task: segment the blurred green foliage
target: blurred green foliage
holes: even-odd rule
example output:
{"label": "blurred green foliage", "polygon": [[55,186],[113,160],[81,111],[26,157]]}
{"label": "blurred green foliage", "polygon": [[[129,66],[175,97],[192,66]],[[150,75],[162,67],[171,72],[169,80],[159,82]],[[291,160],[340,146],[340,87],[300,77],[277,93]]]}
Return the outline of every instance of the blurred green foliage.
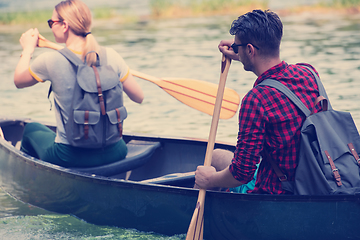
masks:
{"label": "blurred green foliage", "polygon": [[50,17],[51,19],[52,12],[48,10],[36,10],[38,11],[24,12],[26,11],[14,12],[1,12],[0,15],[0,24],[5,25],[25,24],[30,23],[38,23],[42,22],[46,23],[46,22]]}
{"label": "blurred green foliage", "polygon": [[[29,24],[34,24],[43,23],[47,25],[46,21],[51,18],[52,14],[52,10],[51,9],[47,10],[38,10],[30,11],[8,12],[0,12],[0,25],[8,25]],[[100,7],[92,9],[93,19],[109,19],[117,16],[116,9],[108,7]]]}
{"label": "blurred green foliage", "polygon": [[267,8],[268,4],[268,0],[150,0],[150,5],[153,17],[169,16],[175,13],[177,16],[182,14],[176,11],[181,11],[186,14],[191,15],[197,15],[211,13],[231,13],[233,9],[237,9],[241,7],[255,6],[259,8]]}
{"label": "blurred green foliage", "polygon": [[[167,17],[177,17],[202,15],[242,13],[238,11],[242,9],[247,12],[251,8],[268,9],[269,0],[150,0],[151,16],[156,18]],[[14,12],[0,12],[0,25],[38,24],[43,22],[45,26],[47,20],[51,17],[52,11],[51,9],[47,10],[24,11]],[[118,13],[116,8],[106,7],[100,7],[92,9],[94,19],[110,19],[116,17],[126,21],[137,21],[136,17],[127,15],[121,16]],[[328,8],[360,8],[360,0],[319,0],[317,6],[320,6]]]}

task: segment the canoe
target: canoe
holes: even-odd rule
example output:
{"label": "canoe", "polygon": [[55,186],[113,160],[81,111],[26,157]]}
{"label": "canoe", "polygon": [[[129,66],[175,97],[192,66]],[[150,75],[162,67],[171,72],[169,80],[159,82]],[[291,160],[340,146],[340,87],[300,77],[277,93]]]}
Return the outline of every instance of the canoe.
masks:
{"label": "canoe", "polygon": [[[196,166],[203,163],[206,149],[206,140],[197,139],[125,134],[123,139],[129,144],[129,155],[123,164],[90,169],[72,169],[60,167],[29,156],[18,150],[24,127],[31,119],[11,119],[0,117],[0,126],[6,139],[0,138],[0,185],[3,190],[16,199],[47,210],[63,214],[71,214],[92,224],[130,228],[167,235],[185,234],[196,205],[198,191],[192,188]],[[306,239],[360,239],[360,231],[357,225],[360,218],[360,195],[302,196],[292,196],[240,194],[224,192],[208,191],[205,202],[204,239],[254,239],[258,240],[285,239],[299,240]],[[216,142],[215,148],[234,150],[234,145]],[[54,125],[48,124],[49,128],[55,130]]]}

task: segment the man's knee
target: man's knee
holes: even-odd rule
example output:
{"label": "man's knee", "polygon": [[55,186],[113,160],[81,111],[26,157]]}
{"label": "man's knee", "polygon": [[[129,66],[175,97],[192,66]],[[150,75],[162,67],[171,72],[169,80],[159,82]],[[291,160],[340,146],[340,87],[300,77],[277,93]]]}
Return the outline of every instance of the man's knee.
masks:
{"label": "man's knee", "polygon": [[214,149],[212,157],[212,166],[218,171],[220,171],[224,169],[229,166],[232,160],[233,156],[233,152],[227,150],[219,149]]}

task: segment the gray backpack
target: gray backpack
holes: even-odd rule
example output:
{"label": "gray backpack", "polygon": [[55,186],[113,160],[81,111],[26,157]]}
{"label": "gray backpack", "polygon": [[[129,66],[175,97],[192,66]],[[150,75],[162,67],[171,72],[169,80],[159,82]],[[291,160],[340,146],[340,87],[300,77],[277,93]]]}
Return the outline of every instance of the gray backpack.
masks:
{"label": "gray backpack", "polygon": [[337,111],[333,110],[329,102],[324,88],[320,80],[313,70],[308,68],[316,78],[320,95],[316,101],[323,102],[323,111],[312,114],[310,111],[293,92],[280,82],[270,79],[265,80],[259,84],[273,87],[284,94],[305,114],[306,118],[302,126],[301,131],[300,149],[297,157],[298,165],[295,174],[295,182],[290,182],[273,160],[268,158],[274,170],[282,183],[282,187],[286,190],[298,195],[315,195],[338,194],[354,194],[360,192],[360,161],[357,150],[360,150],[360,137],[350,113]]}
{"label": "gray backpack", "polygon": [[96,66],[90,67],[86,64],[86,56],[84,62],[70,50],[67,47],[58,51],[63,55],[71,62],[77,74],[74,88],[74,92],[71,109],[67,122],[62,117],[68,142],[73,146],[85,148],[100,148],[119,141],[122,137],[122,125],[123,121],[127,116],[127,112],[123,104],[123,88],[118,76],[110,65],[106,64],[106,49],[101,47],[101,65],[98,53]]}

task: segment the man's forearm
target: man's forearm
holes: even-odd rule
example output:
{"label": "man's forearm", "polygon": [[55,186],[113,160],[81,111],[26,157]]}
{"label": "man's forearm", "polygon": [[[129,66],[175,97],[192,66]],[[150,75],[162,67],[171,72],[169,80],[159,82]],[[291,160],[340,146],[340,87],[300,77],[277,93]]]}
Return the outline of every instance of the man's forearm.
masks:
{"label": "man's forearm", "polygon": [[225,168],[224,170],[217,172],[214,173],[211,178],[210,183],[213,186],[211,187],[228,188],[236,187],[242,185],[244,184],[240,182],[234,178],[229,169],[230,168]]}

